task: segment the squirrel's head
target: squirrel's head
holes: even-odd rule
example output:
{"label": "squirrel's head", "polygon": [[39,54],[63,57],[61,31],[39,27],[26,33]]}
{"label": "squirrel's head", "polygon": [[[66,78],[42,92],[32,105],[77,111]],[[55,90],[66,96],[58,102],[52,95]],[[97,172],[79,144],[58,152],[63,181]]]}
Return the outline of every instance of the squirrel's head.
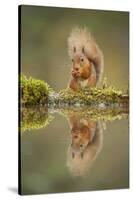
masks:
{"label": "squirrel's head", "polygon": [[87,125],[83,124],[86,123],[86,119],[84,123],[84,119],[83,118],[83,122],[79,122],[77,125],[73,125],[71,130],[72,140],[71,146],[73,150],[73,155],[75,151],[75,153],[79,153],[82,157],[82,153],[85,149],[93,140],[95,134],[96,128],[96,124],[95,122],[86,124]]}
{"label": "squirrel's head", "polygon": [[74,47],[73,50],[74,52],[72,60],[72,76],[75,78],[79,78],[86,79],[90,76],[91,72],[91,65],[92,65],[91,61],[89,61],[84,52],[84,48],[82,48],[82,51],[76,51],[76,47]]}
{"label": "squirrel's head", "polygon": [[[101,50],[90,32],[87,28],[87,27],[82,28],[78,27],[74,27],[68,38],[68,52],[71,59],[73,59],[74,63],[73,65],[75,69],[80,68],[81,65],[84,66],[85,66],[85,70],[81,70],[81,73],[76,72],[76,70],[73,70],[72,75],[75,79],[76,78],[80,77],[81,79],[85,79],[89,78],[89,75],[90,73],[86,66],[90,66],[91,65],[93,66],[92,68],[90,67],[90,71],[93,68],[95,68],[96,75],[96,79],[97,85],[99,81],[100,82],[102,76],[104,64],[104,60],[102,51]],[[86,57],[83,62],[86,62],[82,64],[80,65],[79,66],[79,61],[77,58],[77,54],[79,54],[80,60],[82,59],[81,56],[85,58]],[[80,62],[82,63],[82,61]]]}
{"label": "squirrel's head", "polygon": [[[72,137],[72,141],[71,145],[69,145],[67,157],[67,166],[68,166],[71,173],[75,176],[84,176],[86,173],[91,167],[94,161],[98,155],[101,149],[102,145],[102,130],[98,124],[97,123],[97,122],[90,120],[87,126],[85,125],[80,127],[79,125],[77,128],[78,129],[72,127],[71,131]],[[83,122],[81,123],[85,123],[87,122]]]}
{"label": "squirrel's head", "polygon": [[82,153],[87,146],[91,141],[92,138],[91,131],[86,125],[83,126],[77,129],[73,127],[71,131],[72,137],[72,142],[71,146],[73,149],[73,155],[75,151],[76,154],[77,153],[81,154],[82,156]]}

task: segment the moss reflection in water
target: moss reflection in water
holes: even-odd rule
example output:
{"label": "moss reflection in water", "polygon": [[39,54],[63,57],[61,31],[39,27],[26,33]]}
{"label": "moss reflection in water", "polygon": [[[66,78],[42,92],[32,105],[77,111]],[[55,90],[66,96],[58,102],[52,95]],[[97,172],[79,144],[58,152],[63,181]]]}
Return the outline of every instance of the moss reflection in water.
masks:
{"label": "moss reflection in water", "polygon": [[125,106],[125,108],[114,108],[102,109],[90,107],[91,108],[72,108],[70,107],[69,109],[61,108],[63,109],[53,108],[49,109],[45,107],[35,106],[37,107],[22,107],[21,110],[21,131],[23,132],[27,130],[43,128],[45,128],[53,119],[54,118],[53,113],[56,112],[62,115],[67,118],[72,116],[75,115],[79,117],[80,117],[97,121],[97,120],[101,120],[106,122],[108,121],[112,121],[116,119],[128,118],[128,110]]}
{"label": "moss reflection in water", "polygon": [[70,116],[72,116],[74,114],[80,117],[84,117],[84,118],[88,119],[88,118],[96,121],[98,120],[107,122],[108,121],[112,121],[117,119],[128,118],[128,109],[127,107],[123,108],[110,108],[112,107],[103,109],[101,108],[97,108],[89,107],[91,108],[86,108],[85,110],[85,108],[80,110],[75,108],[76,109],[62,109],[61,108],[60,113],[67,117]]}
{"label": "moss reflection in water", "polygon": [[23,132],[27,130],[38,129],[46,127],[53,119],[54,117],[47,112],[46,108],[42,107],[23,107],[21,110],[21,131]]}

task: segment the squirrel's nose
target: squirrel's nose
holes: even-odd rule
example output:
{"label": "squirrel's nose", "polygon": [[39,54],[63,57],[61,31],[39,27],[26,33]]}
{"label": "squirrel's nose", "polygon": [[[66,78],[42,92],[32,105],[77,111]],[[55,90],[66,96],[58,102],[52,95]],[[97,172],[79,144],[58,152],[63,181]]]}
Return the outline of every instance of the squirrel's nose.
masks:
{"label": "squirrel's nose", "polygon": [[78,66],[74,66],[73,69],[77,71],[79,70],[79,67]]}

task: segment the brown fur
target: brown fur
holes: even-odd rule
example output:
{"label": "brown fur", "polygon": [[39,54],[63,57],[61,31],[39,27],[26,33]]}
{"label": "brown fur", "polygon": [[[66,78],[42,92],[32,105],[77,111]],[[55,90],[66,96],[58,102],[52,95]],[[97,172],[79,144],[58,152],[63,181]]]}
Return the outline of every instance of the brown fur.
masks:
{"label": "brown fur", "polygon": [[103,138],[102,135],[102,129],[99,122],[94,121],[90,119],[85,119],[87,118],[80,117],[74,114],[69,117],[70,128],[71,130],[71,144],[68,149],[68,152],[67,165],[69,168],[72,174],[76,176],[80,176],[85,175],[85,174],[90,168],[93,162],[96,158],[100,151],[101,151]]}
{"label": "brown fur", "polygon": [[82,146],[82,149],[86,148],[87,145],[92,142],[94,135],[94,134],[96,127],[96,122],[91,120],[86,119],[77,117],[75,116],[74,116],[70,118],[71,129],[72,139],[72,144],[73,148],[76,148],[80,150],[80,146]]}
{"label": "brown fur", "polygon": [[69,87],[75,91],[79,90],[77,89],[82,89],[91,87],[95,87],[100,81],[102,75],[103,69],[103,55],[98,46],[94,40],[89,32],[85,29],[74,29],[70,35],[68,39],[68,44],[69,54],[72,60],[72,67],[71,74],[72,76],[69,83]]}

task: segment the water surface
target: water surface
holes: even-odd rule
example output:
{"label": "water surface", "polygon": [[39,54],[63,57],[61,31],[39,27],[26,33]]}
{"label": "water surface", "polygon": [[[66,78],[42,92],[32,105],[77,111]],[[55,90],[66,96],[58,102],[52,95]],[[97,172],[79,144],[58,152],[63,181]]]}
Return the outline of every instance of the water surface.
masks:
{"label": "water surface", "polygon": [[114,120],[105,121],[101,120],[97,120],[88,116],[81,115],[77,112],[69,113],[69,112],[65,115],[60,112],[51,113],[47,112],[42,113],[36,107],[36,111],[32,110],[24,112],[22,118],[24,128],[21,134],[21,167],[22,189],[22,194],[35,194],[46,193],[69,192],[83,191],[107,189],[111,189],[128,188],[129,184],[129,165],[128,148],[129,150],[128,141],[129,138],[128,133],[128,121],[127,117],[119,117]]}

